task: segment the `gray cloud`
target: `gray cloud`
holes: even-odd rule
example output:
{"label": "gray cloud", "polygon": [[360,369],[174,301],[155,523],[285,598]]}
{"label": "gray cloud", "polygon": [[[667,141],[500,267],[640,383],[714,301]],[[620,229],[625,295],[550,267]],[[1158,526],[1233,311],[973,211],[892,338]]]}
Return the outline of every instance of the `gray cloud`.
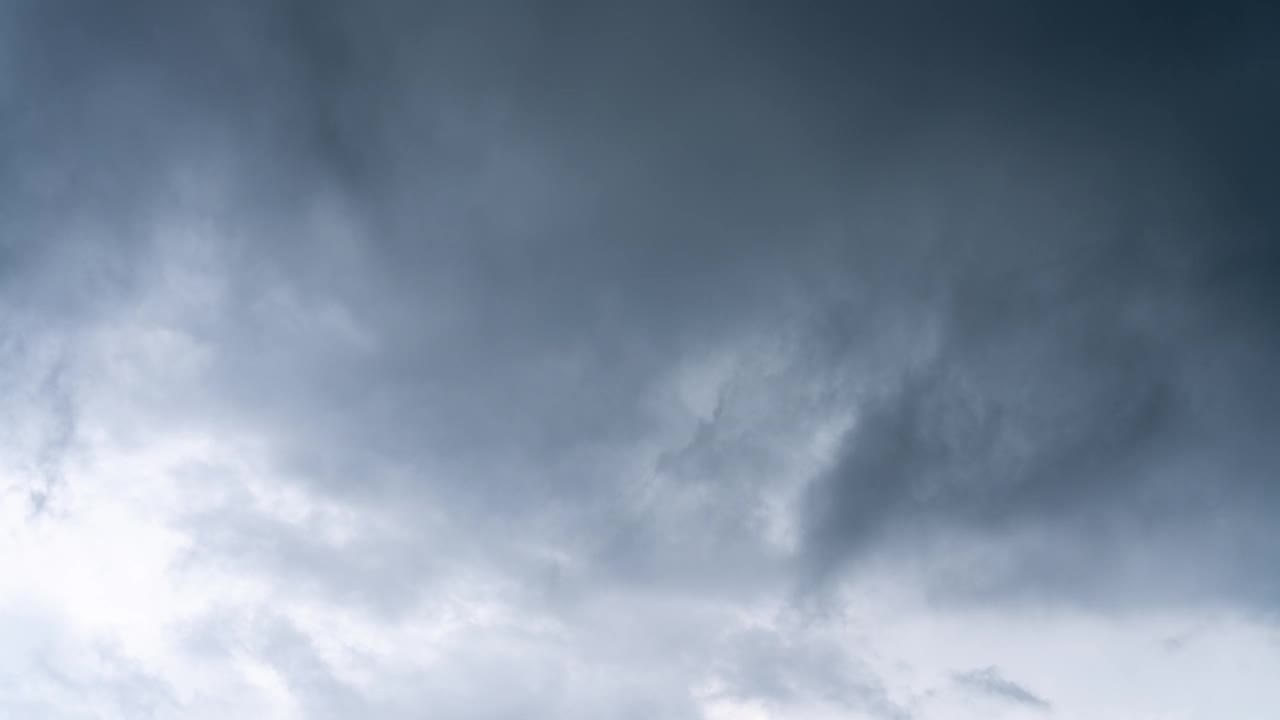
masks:
{"label": "gray cloud", "polygon": [[981,669],[960,673],[955,676],[955,681],[967,687],[1017,703],[1044,710],[1048,710],[1052,707],[1049,702],[1024,688],[1020,685],[1007,679],[994,666]]}
{"label": "gray cloud", "polygon": [[[301,717],[415,716],[428,706],[440,717],[703,717],[708,682],[725,702],[834,707],[889,718],[908,714],[870,648],[819,639],[821,628],[743,629],[780,605],[822,606],[889,573],[942,608],[1066,608],[1111,613],[1208,607],[1275,612],[1276,414],[1276,217],[1268,192],[1275,166],[1275,13],[1243,3],[1104,4],[756,3],[191,3],[16,2],[0,13],[0,461],[6,497],[24,498],[31,533],[116,498],[179,539],[162,572],[177,588],[204,587],[187,654],[224,668],[237,695],[291,696]],[[1047,703],[988,669],[956,681],[1032,705]],[[438,666],[378,638],[406,630],[453,659]],[[336,659],[363,652],[379,658],[364,675]],[[133,638],[158,664],[165,642]],[[231,704],[222,712],[286,712]]]}
{"label": "gray cloud", "polygon": [[725,654],[724,692],[735,696],[762,700],[771,705],[785,707],[791,703],[817,700],[829,702],[843,711],[897,720],[910,717],[909,711],[894,702],[874,674],[836,644],[813,637],[802,627],[785,627],[781,630],[758,628],[745,631],[732,639],[731,646]]}

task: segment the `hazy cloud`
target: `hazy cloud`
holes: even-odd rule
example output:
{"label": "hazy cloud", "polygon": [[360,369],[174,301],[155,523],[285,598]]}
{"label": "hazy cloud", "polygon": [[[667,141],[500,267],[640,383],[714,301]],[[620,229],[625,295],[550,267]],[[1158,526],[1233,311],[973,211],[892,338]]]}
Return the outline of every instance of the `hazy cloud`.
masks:
{"label": "hazy cloud", "polygon": [[[0,9],[0,635],[0,713],[46,717],[485,718],[969,718],[997,709],[1108,719],[1178,710],[1194,717],[1256,717],[1274,702],[1277,535],[1278,261],[1274,204],[1280,16],[1255,3],[799,2],[225,2],[22,0]],[[1127,692],[1103,682],[1120,656],[1136,671]],[[1161,648],[1191,628],[1197,641],[1174,654]],[[1222,670],[1238,654],[1257,674]]]}
{"label": "hazy cloud", "polygon": [[956,681],[962,685],[972,689],[1036,708],[1047,710],[1051,709],[1051,704],[1020,685],[1003,677],[996,667],[988,667],[981,669],[960,673],[955,676]]}

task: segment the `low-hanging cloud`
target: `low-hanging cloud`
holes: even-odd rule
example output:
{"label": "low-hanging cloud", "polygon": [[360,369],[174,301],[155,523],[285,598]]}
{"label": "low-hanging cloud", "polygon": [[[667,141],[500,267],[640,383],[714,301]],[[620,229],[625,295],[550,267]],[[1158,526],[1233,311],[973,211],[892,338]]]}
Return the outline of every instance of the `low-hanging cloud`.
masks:
{"label": "low-hanging cloud", "polygon": [[[1088,689],[1100,662],[1070,641],[1073,631],[1144,665],[1144,683],[1207,673],[1213,653],[1157,653],[1161,640],[1197,628],[1264,670],[1280,662],[1264,641],[1278,599],[1275,466],[1277,218],[1267,191],[1275,166],[1276,13],[1245,3],[1048,3],[600,3],[77,2],[12,2],[0,14],[0,558],[0,632],[22,638],[0,656],[0,713],[49,717],[362,717],[967,718],[1003,697],[1003,711],[1126,717],[1168,709],[1173,696]],[[1267,686],[1243,674],[1211,680],[1234,692],[1231,717],[1256,717]],[[1062,642],[1047,662],[1030,650],[1029,617]],[[1208,694],[1177,700],[1202,718]]]}

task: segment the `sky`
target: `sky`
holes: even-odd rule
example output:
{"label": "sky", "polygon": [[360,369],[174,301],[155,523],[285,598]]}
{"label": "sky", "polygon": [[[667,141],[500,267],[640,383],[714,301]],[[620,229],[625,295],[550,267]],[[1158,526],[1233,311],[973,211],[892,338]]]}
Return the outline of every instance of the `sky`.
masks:
{"label": "sky", "polygon": [[1280,705],[1280,390],[1280,12],[1263,2],[777,1],[9,0],[0,4],[0,718],[350,720],[1271,720]]}

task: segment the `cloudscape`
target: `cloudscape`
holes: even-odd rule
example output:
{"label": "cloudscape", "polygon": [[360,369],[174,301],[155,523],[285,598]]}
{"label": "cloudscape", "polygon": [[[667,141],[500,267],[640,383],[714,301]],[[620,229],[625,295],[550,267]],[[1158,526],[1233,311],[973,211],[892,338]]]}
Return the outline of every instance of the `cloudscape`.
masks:
{"label": "cloudscape", "polygon": [[836,1],[14,0],[0,4],[0,719],[574,720],[1268,720],[1280,716],[1280,14],[1265,2]]}

